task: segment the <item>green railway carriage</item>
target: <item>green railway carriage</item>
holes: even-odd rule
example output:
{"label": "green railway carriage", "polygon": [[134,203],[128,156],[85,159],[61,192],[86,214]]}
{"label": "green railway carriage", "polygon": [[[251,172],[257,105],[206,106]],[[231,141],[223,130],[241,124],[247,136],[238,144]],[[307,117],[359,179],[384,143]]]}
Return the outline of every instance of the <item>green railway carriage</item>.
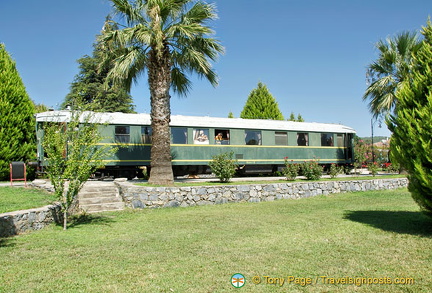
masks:
{"label": "green railway carriage", "polygon": [[[355,132],[351,127],[335,124],[249,119],[184,116],[172,115],[170,124],[171,128],[171,146],[173,170],[175,175],[182,175],[208,172],[208,162],[212,160],[212,156],[224,152],[233,152],[242,172],[273,172],[282,168],[285,156],[290,161],[297,163],[309,160],[316,159],[322,164],[349,164],[353,162],[353,136]],[[92,113],[94,121],[104,124],[99,128],[104,139],[99,143],[118,147],[118,151],[113,156],[105,158],[105,164],[104,175],[134,177],[139,169],[145,166],[150,167],[150,160],[151,138],[152,132],[149,114],[101,113]],[[38,160],[44,165],[44,154],[40,142],[43,132],[42,124],[50,121],[67,122],[70,117],[70,111],[51,111],[37,114]]]}

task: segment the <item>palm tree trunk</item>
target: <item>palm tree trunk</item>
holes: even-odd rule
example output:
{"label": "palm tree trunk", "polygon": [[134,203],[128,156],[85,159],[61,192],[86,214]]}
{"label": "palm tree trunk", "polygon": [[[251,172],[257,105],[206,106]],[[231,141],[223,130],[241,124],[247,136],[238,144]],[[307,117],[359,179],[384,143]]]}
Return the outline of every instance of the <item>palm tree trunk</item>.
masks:
{"label": "palm tree trunk", "polygon": [[151,167],[149,183],[153,184],[168,185],[173,185],[173,174],[171,161],[170,136],[170,129],[169,125],[170,119],[170,96],[169,92],[171,83],[171,78],[170,53],[168,47],[165,46],[162,54],[157,54],[155,49],[149,52],[149,61],[148,68],[151,99],[151,116],[152,136],[151,159]]}

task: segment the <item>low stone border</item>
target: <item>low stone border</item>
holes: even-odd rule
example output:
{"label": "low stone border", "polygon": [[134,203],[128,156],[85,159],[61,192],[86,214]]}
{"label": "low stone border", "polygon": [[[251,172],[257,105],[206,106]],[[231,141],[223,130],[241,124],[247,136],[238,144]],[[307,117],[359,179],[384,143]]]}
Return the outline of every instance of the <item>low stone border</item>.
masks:
{"label": "low stone border", "polygon": [[408,179],[404,178],[396,178],[394,179],[379,179],[348,181],[337,181],[305,182],[239,185],[203,186],[179,187],[151,187],[137,186],[127,182],[116,182],[120,189],[120,193],[126,206],[132,208],[181,207],[212,204],[220,204],[234,202],[250,202],[271,201],[279,199],[295,199],[321,195],[326,195],[338,193],[375,190],[396,189],[408,186]]}
{"label": "low stone border", "polygon": [[6,237],[15,235],[29,231],[35,230],[39,230],[50,224],[54,222],[59,222],[61,215],[60,211],[62,206],[59,203],[54,205],[48,205],[43,207],[0,214],[0,237]]}

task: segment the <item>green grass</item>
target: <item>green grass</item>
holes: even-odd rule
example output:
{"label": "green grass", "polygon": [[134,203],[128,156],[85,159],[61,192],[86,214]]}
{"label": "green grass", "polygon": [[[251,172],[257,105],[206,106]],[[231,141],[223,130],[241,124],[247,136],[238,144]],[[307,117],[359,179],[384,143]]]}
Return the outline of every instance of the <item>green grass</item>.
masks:
{"label": "green grass", "polygon": [[[332,196],[258,203],[238,203],[197,207],[136,210],[87,216],[75,219],[67,231],[58,226],[51,226],[41,231],[0,240],[0,292],[236,292],[311,292],[432,292],[432,220],[421,214],[407,191],[403,189],[396,191],[387,191],[341,194]],[[322,284],[320,276],[335,278],[351,277],[380,278],[414,278],[414,285],[340,285]],[[281,287],[264,283],[264,276],[310,278],[318,283],[303,287],[295,284],[285,284]],[[247,279],[243,289],[236,289],[229,283],[233,273],[243,273]],[[263,282],[258,285],[252,283],[252,276],[259,276]]]}
{"label": "green grass", "polygon": [[41,207],[49,204],[55,201],[55,197],[51,194],[43,190],[36,189],[32,188],[16,187],[0,187],[0,213],[2,213],[21,210]]}

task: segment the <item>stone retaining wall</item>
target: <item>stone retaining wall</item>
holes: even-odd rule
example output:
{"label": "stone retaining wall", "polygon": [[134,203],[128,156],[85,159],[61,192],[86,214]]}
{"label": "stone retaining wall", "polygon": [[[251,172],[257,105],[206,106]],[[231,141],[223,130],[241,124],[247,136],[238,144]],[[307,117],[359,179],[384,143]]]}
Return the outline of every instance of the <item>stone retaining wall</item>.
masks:
{"label": "stone retaining wall", "polygon": [[348,181],[338,181],[279,183],[265,184],[243,185],[201,186],[181,187],[152,187],[136,186],[127,182],[116,182],[120,189],[120,193],[126,206],[134,208],[175,207],[179,206],[183,207],[200,205],[230,203],[231,202],[250,202],[271,201],[279,199],[295,199],[321,195],[326,195],[338,193],[377,190],[395,189],[405,187],[409,184],[407,178],[397,178],[395,179],[379,179]]}
{"label": "stone retaining wall", "polygon": [[54,222],[59,222],[60,212],[61,207],[59,203],[58,205],[48,205],[44,207],[19,211],[11,212],[0,214],[0,237],[6,237],[16,235],[23,232],[35,230],[39,230],[50,224]]}

